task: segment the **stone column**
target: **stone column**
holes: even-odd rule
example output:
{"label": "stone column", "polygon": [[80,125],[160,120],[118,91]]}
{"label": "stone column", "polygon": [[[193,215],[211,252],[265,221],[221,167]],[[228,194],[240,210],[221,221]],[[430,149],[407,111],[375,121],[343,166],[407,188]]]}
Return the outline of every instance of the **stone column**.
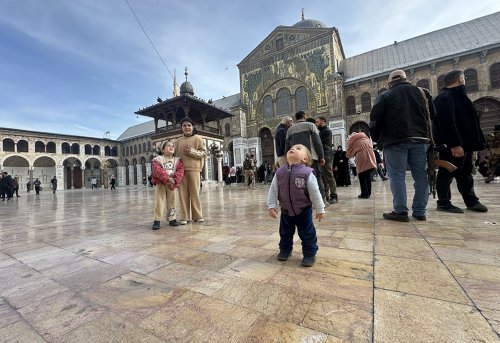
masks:
{"label": "stone column", "polygon": [[208,157],[204,159],[204,163],[203,176],[205,181],[208,181],[209,174],[208,173],[208,159],[209,161]]}
{"label": "stone column", "polygon": [[70,166],[71,180],[71,182],[70,189],[74,189],[74,166],[72,163]]}
{"label": "stone column", "polygon": [[[62,165],[56,165],[55,175],[59,182],[58,188],[65,189],[64,180],[64,166]],[[62,182],[62,186],[61,188],[61,184]]]}
{"label": "stone column", "polygon": [[79,168],[81,168],[82,186],[82,189],[86,189],[85,176],[85,166],[83,165]]}
{"label": "stone column", "polygon": [[[150,174],[151,176],[152,168],[152,163],[149,162],[145,164],[146,166],[146,176],[147,178]],[[148,184],[149,186],[149,183]]]}
{"label": "stone column", "polygon": [[222,164],[222,156],[217,156],[216,159],[217,159],[218,171],[217,179],[219,184],[223,182]]}
{"label": "stone column", "polygon": [[137,172],[137,176],[136,174],[137,180],[137,184],[139,185],[143,185],[142,182],[142,176],[143,178],[142,171],[142,164],[137,164],[135,165]]}
{"label": "stone column", "polygon": [[125,181],[125,177],[127,174],[125,167],[126,168],[125,166],[120,166],[116,168],[116,175],[117,179],[116,180],[118,185],[117,186],[123,185],[123,187],[126,183]]}
{"label": "stone column", "polygon": [[134,175],[133,171],[134,173],[134,167],[133,165],[129,165],[129,185],[134,185],[134,181],[133,179]]}

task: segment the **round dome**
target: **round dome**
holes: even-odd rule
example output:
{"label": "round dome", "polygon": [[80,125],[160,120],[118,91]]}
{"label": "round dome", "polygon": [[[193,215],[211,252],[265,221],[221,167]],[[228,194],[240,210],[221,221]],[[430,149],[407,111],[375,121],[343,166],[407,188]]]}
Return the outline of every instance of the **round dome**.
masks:
{"label": "round dome", "polygon": [[310,19],[304,19],[294,24],[293,27],[304,28],[327,28],[327,26],[325,24],[318,20]]}
{"label": "round dome", "polygon": [[194,95],[194,91],[193,87],[190,82],[186,81],[182,83],[180,87],[180,94],[187,94]]}

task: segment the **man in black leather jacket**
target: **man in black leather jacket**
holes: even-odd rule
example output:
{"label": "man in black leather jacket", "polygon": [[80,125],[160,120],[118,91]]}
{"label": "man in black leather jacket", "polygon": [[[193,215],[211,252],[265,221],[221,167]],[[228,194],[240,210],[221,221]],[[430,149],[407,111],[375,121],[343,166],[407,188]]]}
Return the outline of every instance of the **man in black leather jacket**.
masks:
{"label": "man in black leather jacket", "polygon": [[382,214],[386,220],[409,221],[407,203],[407,196],[405,179],[407,165],[409,166],[414,182],[415,193],[412,204],[412,218],[422,221],[426,220],[426,213],[429,189],[426,170],[427,152],[430,139],[430,121],[434,115],[434,109],[432,98],[428,91],[412,85],[406,81],[406,73],[402,70],[396,70],[390,73],[388,81],[390,89],[378,96],[370,114],[370,126],[372,139],[377,142],[379,147],[383,147],[385,162],[390,181],[393,198],[393,212]]}
{"label": "man in black leather jacket", "polygon": [[436,181],[436,190],[438,195],[437,210],[454,213],[464,213],[462,209],[453,205],[451,201],[450,185],[453,179],[456,179],[458,189],[461,194],[467,209],[479,212],[487,212],[487,207],[480,203],[478,198],[475,194],[472,173],[473,164],[472,159],[473,152],[483,150],[485,139],[480,127],[478,114],[472,102],[466,94],[465,81],[463,70],[452,70],[446,74],[444,78],[445,86],[435,100],[437,114],[433,121],[433,131],[436,144],[447,144],[447,150],[440,153],[440,158],[448,161],[457,166],[457,170],[450,172],[443,168],[439,168]]}

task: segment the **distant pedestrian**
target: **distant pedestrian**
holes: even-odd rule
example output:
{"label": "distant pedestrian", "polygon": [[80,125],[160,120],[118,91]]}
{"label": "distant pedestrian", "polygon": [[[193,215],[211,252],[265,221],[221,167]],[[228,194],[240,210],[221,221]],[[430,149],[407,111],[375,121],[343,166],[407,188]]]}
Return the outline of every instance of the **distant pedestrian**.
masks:
{"label": "distant pedestrian", "polygon": [[41,188],[41,183],[37,177],[34,182],[33,182],[36,194],[37,195],[39,195]]}
{"label": "distant pedestrian", "polygon": [[27,193],[30,193],[31,187],[31,182],[28,180],[26,184],[26,187]]}
{"label": "distant pedestrian", "polygon": [[93,191],[94,187],[97,189],[97,180],[95,176],[93,176],[91,180],[91,188]]}
{"label": "distant pedestrian", "polygon": [[113,174],[110,179],[110,180],[111,189],[109,190],[115,190],[116,178]]}
{"label": "distant pedestrian", "polygon": [[56,176],[54,176],[51,180],[51,185],[54,195],[57,189],[57,181],[58,183]]}
{"label": "distant pedestrian", "polygon": [[20,197],[20,195],[18,193],[19,189],[19,185],[18,176],[15,176],[13,180],[13,190],[16,196],[16,197]]}

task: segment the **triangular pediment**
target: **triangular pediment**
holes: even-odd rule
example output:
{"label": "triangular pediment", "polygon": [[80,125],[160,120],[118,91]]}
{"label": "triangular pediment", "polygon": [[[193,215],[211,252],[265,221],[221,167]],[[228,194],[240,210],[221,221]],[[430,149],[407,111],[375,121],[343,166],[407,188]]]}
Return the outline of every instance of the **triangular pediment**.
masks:
{"label": "triangular pediment", "polygon": [[[284,26],[278,26],[253,50],[238,64],[238,68],[261,60],[265,58],[271,57],[288,49],[302,44],[315,39],[335,32],[335,28],[300,28]],[[276,45],[282,44],[281,49]],[[280,43],[280,38],[283,41]]]}

